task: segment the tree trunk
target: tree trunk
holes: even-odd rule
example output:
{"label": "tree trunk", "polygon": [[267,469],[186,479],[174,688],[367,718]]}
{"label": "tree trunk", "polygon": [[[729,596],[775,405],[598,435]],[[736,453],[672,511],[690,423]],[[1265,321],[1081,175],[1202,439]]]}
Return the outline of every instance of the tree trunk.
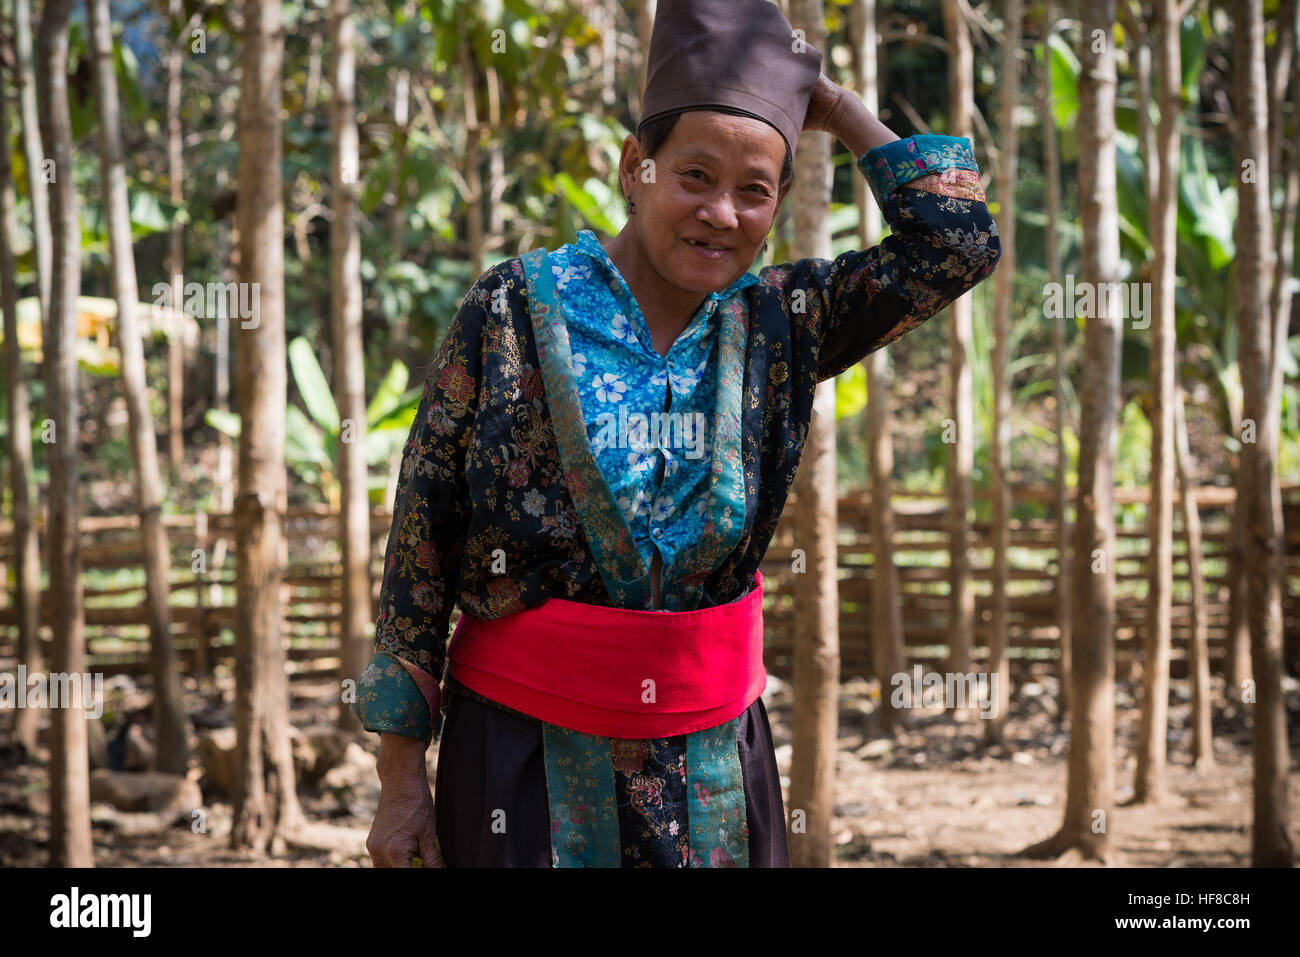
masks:
{"label": "tree trunk", "polygon": [[1296,2],[1278,3],[1275,43],[1268,49],[1266,57],[1268,108],[1269,170],[1280,182],[1283,157],[1283,143],[1286,121],[1284,110],[1286,95],[1296,57],[1296,30],[1300,23],[1297,18]]}
{"label": "tree trunk", "polygon": [[[1069,691],[1071,683],[1071,531],[1067,513],[1067,477],[1069,461],[1065,443],[1067,420],[1065,357],[1066,347],[1064,310],[1053,319],[1054,397],[1056,405],[1054,427],[1056,446],[1055,505],[1057,519],[1057,544],[1058,564],[1056,581],[1058,636],[1060,655],[1058,712],[1064,720],[1069,712]],[[1056,6],[1053,0],[1045,0],[1044,61],[1040,79],[1043,131],[1043,161],[1045,169],[1047,217],[1046,262],[1049,282],[1061,282],[1062,274],[1059,234],[1059,218],[1061,186],[1056,122],[1054,114],[1050,66],[1050,37],[1055,32]]]}
{"label": "tree trunk", "polygon": [[43,165],[46,155],[43,151],[37,102],[37,84],[34,63],[30,0],[14,0],[14,45],[17,64],[15,75],[18,91],[18,98],[28,190],[32,209],[32,223],[37,281],[43,323],[49,322],[52,258],[52,244],[49,200]]}
{"label": "tree trunk", "polygon": [[239,491],[236,503],[237,555],[236,686],[235,710],[237,741],[232,847],[279,853],[301,821],[289,741],[288,693],[282,637],[282,516],[287,497],[284,453],[287,377],[284,323],[283,254],[283,202],[281,192],[281,76],[284,42],[280,0],[244,0],[245,33],[242,60],[237,220],[239,232],[241,281],[260,291],[254,318],[241,322],[237,335],[238,403],[243,423],[239,445]]}
{"label": "tree trunk", "polygon": [[[80,227],[79,202],[73,177],[72,136],[67,84],[69,16],[73,0],[46,0],[38,37],[41,138],[53,163],[55,178],[51,197],[52,257],[48,335],[43,341],[47,409],[55,440],[47,446],[49,471],[47,546],[52,641],[51,672],[75,677],[85,673],[84,599],[81,578],[78,480],[79,400],[75,347],[78,292],[80,285]],[[50,825],[50,865],[56,867],[94,867],[90,826],[88,748],[84,701],[75,700],[51,708]]]}
{"label": "tree trunk", "polygon": [[[399,65],[394,72],[392,89],[393,157],[393,170],[390,185],[392,201],[389,211],[388,231],[392,250],[391,263],[400,264],[404,258],[405,221],[408,192],[408,182],[403,172],[406,160],[410,125],[410,94],[411,76],[409,68]],[[394,319],[387,347],[389,360],[399,360],[409,366],[414,362],[414,351],[410,346],[410,318],[404,309]],[[408,1],[403,3],[405,21],[410,24],[417,15],[417,9]]]}
{"label": "tree trunk", "polygon": [[[1238,454],[1237,468],[1234,478],[1234,503],[1230,522],[1227,579],[1229,598],[1225,669],[1225,694],[1240,702],[1253,670],[1250,658],[1250,642],[1246,611],[1248,601],[1245,554],[1246,543],[1248,483],[1245,469],[1243,448]],[[1242,434],[1239,422],[1236,435],[1239,439]]]}
{"label": "tree trunk", "polygon": [[1198,506],[1195,495],[1194,468],[1186,427],[1183,394],[1181,388],[1176,392],[1175,415],[1175,449],[1188,559],[1188,576],[1191,592],[1191,635],[1189,643],[1189,675],[1192,685],[1192,764],[1203,771],[1215,765],[1211,722],[1212,712],[1204,578],[1202,563],[1202,537]]}
{"label": "tree trunk", "polygon": [[[14,33],[15,75],[26,180],[31,208],[31,219],[40,321],[44,331],[49,327],[52,260],[52,243],[49,200],[44,167],[46,160],[41,141],[30,5],[29,0],[14,0]],[[18,611],[23,616],[19,628],[19,654],[29,673],[43,672],[45,662],[40,643],[40,595],[39,591],[40,547],[30,506],[31,498],[28,490],[28,520],[31,524],[30,540],[14,552],[19,562],[18,601],[27,603]],[[37,742],[38,709],[23,709],[18,716],[15,729],[16,739],[34,749]],[[19,534],[15,511],[15,537]],[[42,341],[49,340],[47,330]]]}
{"label": "tree trunk", "polygon": [[[0,84],[0,144],[6,144],[0,151],[0,306],[4,314],[5,376],[7,400],[9,473],[12,502],[13,534],[10,548],[15,559],[15,590],[12,597],[18,630],[18,661],[32,675],[44,671],[39,639],[40,593],[40,562],[39,545],[32,513],[32,444],[29,394],[19,341],[16,309],[18,294],[15,257],[10,238],[17,235],[9,133],[6,96]],[[14,738],[31,755],[37,748],[37,722],[41,709],[27,707],[15,709]]]}
{"label": "tree trunk", "polygon": [[1120,7],[1126,30],[1130,31],[1135,45],[1136,60],[1135,69],[1137,109],[1138,143],[1148,161],[1144,161],[1142,168],[1144,192],[1148,214],[1148,234],[1150,237],[1150,223],[1155,222],[1155,211],[1158,200],[1160,161],[1156,154],[1155,129],[1150,117],[1151,63],[1151,35],[1144,13],[1135,15],[1132,8],[1126,4]]}
{"label": "tree trunk", "polygon": [[1105,860],[1110,853],[1109,824],[1113,801],[1114,564],[1113,459],[1115,453],[1121,331],[1118,296],[1105,291],[1117,291],[1120,266],[1115,157],[1115,119],[1116,68],[1113,35],[1115,0],[1099,0],[1082,6],[1079,130],[1079,201],[1082,219],[1082,279],[1098,291],[1095,315],[1086,316],[1081,403],[1081,430],[1073,564],[1071,729],[1065,817],[1057,834],[1025,850],[1030,856],[1057,855],[1076,847],[1085,858]]}
{"label": "tree trunk", "polygon": [[994,346],[992,361],[994,400],[993,434],[991,446],[991,475],[993,563],[991,571],[992,609],[987,671],[997,690],[993,716],[985,722],[985,743],[1002,743],[1009,704],[1010,672],[1007,654],[1010,527],[1010,429],[1011,401],[1008,374],[1015,271],[1015,189],[1018,155],[1018,133],[1015,116],[1019,98],[1019,61],[1023,14],[1023,0],[1005,0],[999,133],[1000,137],[998,177],[1000,207],[997,221],[1004,267],[995,273]]}
{"label": "tree trunk", "polygon": [[[1296,155],[1300,150],[1300,117],[1294,107],[1292,111],[1291,139],[1284,145],[1283,134],[1286,123],[1282,108],[1288,84],[1294,74],[1300,75],[1300,60],[1294,54],[1300,20],[1296,14],[1296,4],[1283,4],[1279,18],[1274,69],[1277,74],[1270,85],[1270,175],[1282,184],[1283,199],[1279,214],[1275,236],[1276,266],[1272,279],[1270,309],[1274,324],[1273,355],[1280,349],[1285,350],[1293,297],[1292,280],[1295,258],[1295,233],[1298,208],[1300,204],[1300,160]],[[1300,88],[1300,80],[1295,80],[1293,91]]]}
{"label": "tree trunk", "polygon": [[[902,722],[903,712],[892,705],[891,678],[905,669],[899,580],[894,555],[894,515],[892,507],[892,476],[893,470],[891,372],[888,346],[871,354],[866,360],[868,400],[867,415],[867,440],[870,474],[872,565],[872,645],[873,669],[881,687],[879,718],[881,731],[891,735]],[[865,104],[874,115],[878,112],[878,55],[875,0],[855,0],[851,9],[851,44],[855,54],[856,71],[855,82]],[[859,241],[864,250],[880,242],[881,214],[861,177],[854,177],[855,197],[860,213]]]}
{"label": "tree trunk", "polygon": [[1248,620],[1255,680],[1254,725],[1254,820],[1252,858],[1254,866],[1292,866],[1287,803],[1288,744],[1282,688],[1282,596],[1284,568],[1280,491],[1276,475],[1281,375],[1280,350],[1274,353],[1273,316],[1269,309],[1273,241],[1269,200],[1268,125],[1264,59],[1264,23],[1261,0],[1236,0],[1234,53],[1238,162],[1240,170],[1235,300],[1245,425],[1255,429],[1254,441],[1244,441],[1242,457],[1247,486]]}
{"label": "tree trunk", "polygon": [[463,39],[459,49],[460,62],[464,84],[464,102],[466,142],[463,177],[467,187],[466,197],[467,253],[472,276],[478,277],[484,269],[484,224],[482,208],[482,179],[480,169],[480,128],[475,97],[480,75],[472,55],[467,39]]}
{"label": "tree trunk", "polygon": [[[169,257],[169,270],[172,286],[172,318],[168,346],[168,438],[169,464],[177,476],[183,459],[183,399],[184,383],[183,322],[183,245],[184,225],[181,217],[174,217],[170,234]],[[179,205],[183,200],[183,180],[182,129],[180,113],[182,56],[185,49],[185,36],[175,36],[167,53],[168,77],[167,103],[169,199]],[[172,29],[180,30],[185,20],[181,0],[169,0],[168,8]]]}
{"label": "tree trunk", "polygon": [[[1151,497],[1147,512],[1149,550],[1142,702],[1133,803],[1161,803],[1164,799],[1172,620],[1172,554],[1175,376],[1175,310],[1177,183],[1181,102],[1180,31],[1177,10],[1178,0],[1156,0],[1160,116],[1157,148],[1148,155],[1156,186],[1155,204],[1149,206],[1149,231],[1154,247],[1153,317],[1150,358],[1152,448],[1151,455]],[[1141,90],[1139,105],[1145,109],[1147,90]]]}
{"label": "tree trunk", "polygon": [[[230,409],[230,366],[231,334],[228,310],[219,308],[214,328],[214,406],[222,412]],[[233,511],[233,492],[234,486],[233,451],[230,437],[218,430],[218,447],[215,503],[218,511],[227,514]],[[237,282],[238,232],[224,216],[216,228],[222,282]],[[229,538],[220,535],[213,543],[208,568],[212,574],[225,567],[229,544]],[[200,634],[196,651],[195,676],[207,675],[209,667],[207,637]],[[210,588],[210,600],[214,607],[223,601],[223,586],[214,581]],[[224,190],[228,184],[228,174],[225,166],[220,166],[216,173],[217,189]],[[219,73],[230,76],[230,61],[224,53],[217,60]],[[223,126],[228,118],[228,98],[220,99]]]}
{"label": "tree trunk", "polygon": [[[366,665],[368,647],[367,626],[371,613],[369,501],[365,455],[366,422],[360,264],[360,241],[357,221],[358,141],[355,113],[355,37],[350,0],[331,0],[330,21],[332,111],[331,116],[333,221],[331,225],[331,304],[335,365],[334,387],[341,423],[338,471],[341,489],[340,532],[343,585],[341,631],[343,678],[356,681]],[[340,727],[360,729],[347,696],[340,697],[338,721]]]}
{"label": "tree trunk", "polygon": [[[950,359],[951,420],[945,422],[944,442],[948,444],[948,483],[950,518],[950,645],[947,670],[961,674],[971,671],[974,641],[975,605],[971,567],[969,514],[972,500],[971,479],[974,451],[973,400],[972,375],[968,359],[972,334],[973,300],[969,291],[951,304]],[[943,13],[949,44],[948,69],[952,136],[972,137],[973,87],[973,53],[969,33],[959,0],[944,0]]]}
{"label": "tree trunk", "polygon": [[[1280,4],[1277,25],[1277,38],[1267,58],[1268,136],[1269,169],[1272,176],[1283,184],[1284,197],[1273,245],[1277,252],[1277,265],[1270,278],[1272,284],[1270,306],[1275,322],[1275,334],[1284,340],[1289,317],[1291,289],[1282,278],[1291,274],[1294,256],[1293,247],[1296,203],[1300,193],[1297,165],[1283,148],[1285,120],[1283,109],[1288,81],[1298,64],[1294,49],[1297,21],[1294,3]],[[1252,673],[1250,629],[1247,618],[1248,593],[1246,549],[1248,520],[1244,503],[1247,497],[1249,474],[1244,465],[1244,449],[1239,453],[1234,485],[1236,493],[1231,522],[1231,538],[1228,558],[1229,614],[1225,681],[1227,694],[1240,702]],[[1241,425],[1238,421],[1235,437],[1241,438]]]}
{"label": "tree trunk", "polygon": [[106,224],[110,248],[112,293],[117,305],[117,335],[122,367],[121,376],[128,413],[134,484],[146,576],[154,718],[156,733],[156,770],[185,775],[189,762],[185,704],[175,646],[171,635],[169,542],[162,521],[163,484],[159,470],[155,429],[149,407],[142,336],[137,319],[138,286],[132,247],[128,196],[120,130],[120,112],[108,0],[88,0],[91,37],[95,59],[95,90],[100,124],[100,160]]}
{"label": "tree trunk", "polygon": [[[791,864],[797,867],[831,867],[834,863],[832,836],[838,727],[839,655],[836,507],[835,385],[832,379],[818,385],[807,441],[796,477],[795,525],[797,546],[806,551],[807,577],[797,588],[794,669],[793,754],[789,795]],[[795,242],[798,257],[831,257],[831,239],[828,216],[831,191],[830,142],[826,135],[814,134],[803,141],[797,152],[794,192]],[[793,26],[804,29],[807,42],[818,49],[826,49],[823,0],[793,0],[790,19]]]}

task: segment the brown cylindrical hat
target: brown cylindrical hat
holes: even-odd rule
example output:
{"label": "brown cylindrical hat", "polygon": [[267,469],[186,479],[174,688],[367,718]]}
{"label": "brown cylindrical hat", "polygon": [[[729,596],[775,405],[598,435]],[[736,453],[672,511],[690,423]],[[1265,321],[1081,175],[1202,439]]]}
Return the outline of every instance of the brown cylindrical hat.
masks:
{"label": "brown cylindrical hat", "polygon": [[651,40],[641,124],[666,115],[690,109],[713,109],[752,116],[767,122],[781,133],[791,150],[795,149],[813,90],[821,72],[822,52],[796,37],[789,21],[771,0],[659,0]]}

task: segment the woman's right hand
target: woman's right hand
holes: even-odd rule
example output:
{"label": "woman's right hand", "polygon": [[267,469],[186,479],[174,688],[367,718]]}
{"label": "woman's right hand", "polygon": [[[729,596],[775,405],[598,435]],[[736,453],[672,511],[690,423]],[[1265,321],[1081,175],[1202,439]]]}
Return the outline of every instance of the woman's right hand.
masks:
{"label": "woman's right hand", "polygon": [[388,733],[382,734],[378,769],[381,785],[379,805],[365,845],[376,867],[411,867],[413,858],[420,857],[422,867],[445,867],[437,846],[434,805],[424,761],[424,744],[419,739]]}
{"label": "woman's right hand", "polygon": [[811,94],[802,129],[804,131],[817,131],[834,132],[834,124],[847,91],[829,79],[825,74],[821,74]]}

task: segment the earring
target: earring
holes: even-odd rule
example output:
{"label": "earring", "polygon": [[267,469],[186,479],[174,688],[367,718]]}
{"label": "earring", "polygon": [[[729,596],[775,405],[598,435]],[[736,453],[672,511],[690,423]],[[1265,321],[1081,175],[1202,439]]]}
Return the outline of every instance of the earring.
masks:
{"label": "earring", "polygon": [[635,212],[635,204],[628,195],[625,195],[625,213],[632,216]]}
{"label": "earring", "polygon": [[767,253],[769,246],[768,240],[766,238],[762,244],[761,251],[764,255]]}

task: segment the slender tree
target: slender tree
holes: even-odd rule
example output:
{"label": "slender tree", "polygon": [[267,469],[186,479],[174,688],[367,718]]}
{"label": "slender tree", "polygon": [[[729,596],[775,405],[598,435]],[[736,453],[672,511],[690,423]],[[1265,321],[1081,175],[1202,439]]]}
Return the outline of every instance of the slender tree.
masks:
{"label": "slender tree", "polygon": [[[365,454],[366,422],[359,235],[357,219],[358,148],[355,109],[355,37],[350,0],[331,0],[330,21],[332,110],[331,119],[333,221],[331,225],[331,310],[335,365],[335,390],[341,421],[338,470],[341,488],[340,533],[343,581],[341,630],[343,677],[356,681],[367,663],[367,628],[371,607],[369,500]],[[340,697],[338,720],[341,727],[360,727],[346,697]]]}
{"label": "slender tree", "polygon": [[37,84],[34,60],[30,0],[14,0],[14,48],[17,64],[15,71],[28,191],[30,202],[36,274],[43,323],[48,322],[50,302],[52,259],[52,242],[49,201],[45,165],[46,156],[42,148],[40,119],[37,103]]}
{"label": "slender tree", "polygon": [[[892,696],[884,693],[894,675],[904,670],[904,652],[899,580],[894,557],[894,514],[892,506],[893,453],[892,376],[888,346],[871,354],[865,361],[868,386],[867,431],[870,471],[871,540],[873,553],[872,576],[872,641],[873,669],[882,689],[879,715],[881,730],[888,734],[902,723],[903,712],[892,704]],[[855,0],[851,9],[852,33],[856,67],[855,81],[866,107],[875,115],[878,111],[878,85],[876,0]],[[855,195],[860,213],[859,240],[864,250],[880,242],[881,214],[861,177],[854,177]]]}
{"label": "slender tree", "polygon": [[1071,730],[1065,817],[1058,833],[1025,850],[1029,856],[1053,856],[1075,848],[1087,858],[1105,859],[1110,851],[1109,828],[1113,802],[1114,562],[1113,469],[1119,387],[1120,326],[1118,288],[1120,262],[1118,213],[1116,203],[1115,118],[1116,67],[1113,34],[1116,0],[1096,0],[1082,6],[1079,102],[1079,200],[1082,217],[1082,278],[1095,292],[1093,314],[1086,315],[1081,403],[1081,431],[1073,565]]}
{"label": "slender tree", "polygon": [[994,410],[990,470],[991,474],[993,559],[992,574],[992,613],[987,671],[996,677],[997,698],[993,717],[985,723],[985,741],[998,744],[1003,740],[1009,700],[1010,672],[1007,654],[1010,523],[1010,429],[1011,401],[1008,374],[1015,271],[1015,249],[1016,185],[1019,135],[1015,120],[1019,101],[1019,61],[1023,14],[1023,0],[1005,0],[1004,17],[998,178],[999,196],[998,231],[1003,252],[1002,268],[995,273],[993,374]]}
{"label": "slender tree", "polygon": [[1210,677],[1204,575],[1202,564],[1202,536],[1194,475],[1195,464],[1191,455],[1185,419],[1183,394],[1180,388],[1176,393],[1175,414],[1175,451],[1188,560],[1188,575],[1191,592],[1191,634],[1189,640],[1188,668],[1192,686],[1192,762],[1202,771],[1215,765],[1212,734]]}
{"label": "slender tree", "polygon": [[[1276,25],[1276,40],[1265,59],[1268,112],[1267,135],[1270,176],[1282,184],[1284,197],[1272,246],[1277,251],[1276,268],[1270,271],[1271,293],[1270,305],[1275,324],[1275,335],[1285,339],[1291,297],[1290,284],[1282,280],[1292,272],[1295,209],[1300,196],[1300,180],[1287,175],[1285,161],[1289,154],[1283,151],[1286,93],[1291,67],[1297,60],[1295,49],[1297,20],[1295,3],[1279,3]],[[1225,668],[1226,691],[1231,696],[1248,704],[1245,693],[1252,676],[1251,637],[1248,610],[1250,600],[1247,573],[1250,564],[1248,519],[1249,471],[1244,461],[1245,449],[1239,452],[1234,481],[1235,502],[1231,520],[1228,582],[1230,590],[1227,653]],[[1233,435],[1242,436],[1244,412],[1237,408]]]}
{"label": "slender tree", "polygon": [[122,365],[121,376],[128,414],[134,485],[144,557],[151,649],[150,655],[153,684],[153,708],[157,742],[156,763],[158,770],[184,775],[188,768],[185,707],[176,652],[171,634],[169,545],[162,519],[163,486],[158,462],[155,429],[149,406],[143,343],[137,316],[138,287],[131,240],[130,215],[120,129],[120,107],[114,63],[109,0],[88,0],[89,20],[95,60],[95,90],[99,115],[101,177],[110,250],[112,291],[117,307],[116,330]]}
{"label": "slender tree", "polygon": [[[1227,582],[1229,590],[1229,604],[1224,669],[1226,694],[1239,702],[1242,698],[1242,692],[1253,670],[1250,658],[1250,634],[1246,614],[1248,601],[1246,571],[1246,553],[1248,480],[1244,464],[1244,450],[1238,452],[1234,478],[1234,503],[1230,521],[1227,563]],[[1240,437],[1242,432],[1240,403],[1234,403],[1234,435]]]}
{"label": "slender tree", "polygon": [[[818,385],[805,449],[796,477],[795,529],[808,566],[796,595],[793,738],[790,807],[804,811],[806,830],[791,832],[791,862],[794,866],[823,867],[833,866],[831,831],[834,803],[840,661],[836,526],[835,419],[835,391],[833,378]],[[828,216],[831,191],[830,141],[825,134],[809,136],[797,149],[794,194],[795,247],[801,257],[831,258],[831,239]],[[790,22],[805,31],[806,42],[819,49],[826,49],[823,1],[819,0],[792,0]]]}
{"label": "slender tree", "polygon": [[[46,180],[48,161],[42,149],[30,5],[29,0],[13,0],[14,23],[13,42],[16,63],[15,75],[26,182],[29,199],[40,322],[44,331],[43,341],[48,341],[52,263],[52,241],[48,187]],[[34,521],[29,510],[27,531],[21,544],[13,551],[19,562],[17,586],[20,618],[19,635],[19,654],[29,673],[42,673],[44,664],[39,638],[40,610],[39,574],[40,556]],[[31,750],[35,748],[40,708],[25,708],[18,713],[15,730],[16,738]],[[20,533],[17,512],[19,483],[15,481],[15,543]],[[11,429],[10,438],[16,442],[20,434]],[[18,428],[26,428],[30,435],[30,420]],[[10,416],[18,411],[11,401]]]}
{"label": "slender tree", "polygon": [[[1071,678],[1071,533],[1067,510],[1067,477],[1069,461],[1065,440],[1068,410],[1065,389],[1066,380],[1065,361],[1066,343],[1064,310],[1057,310],[1052,327],[1055,417],[1054,428],[1056,442],[1055,507],[1057,518],[1057,557],[1056,592],[1060,668],[1059,715],[1068,715]],[[1049,282],[1059,282],[1062,277],[1059,229],[1061,178],[1051,79],[1051,38],[1055,31],[1056,7],[1054,0],[1045,0],[1044,55],[1040,79],[1044,175],[1046,187],[1046,262]]]}
{"label": "slender tree", "polygon": [[[974,642],[975,604],[971,567],[969,514],[972,500],[972,474],[974,453],[973,382],[969,361],[973,320],[973,295],[968,291],[951,304],[950,341],[950,422],[945,422],[944,440],[948,447],[948,475],[950,575],[950,611],[948,671],[958,673],[970,672]],[[944,0],[943,14],[949,49],[948,71],[952,136],[971,138],[973,130],[973,51],[961,0]]]}
{"label": "slender tree", "polygon": [[[1181,66],[1178,0],[1156,0],[1160,121],[1155,152],[1148,153],[1148,165],[1154,168],[1155,202],[1149,204],[1149,231],[1154,247],[1155,266],[1150,361],[1152,446],[1151,455],[1151,497],[1147,512],[1149,551],[1147,560],[1148,592],[1146,607],[1145,662],[1133,803],[1160,803],[1164,796],[1172,626],[1174,433],[1175,389],[1175,290],[1176,266],[1177,168],[1180,149],[1178,126],[1181,110]],[[1145,108],[1146,89],[1141,100]]]}
{"label": "slender tree", "polygon": [[289,741],[288,691],[282,637],[282,517],[287,498],[284,452],[287,379],[284,321],[283,206],[281,191],[281,83],[284,37],[280,0],[245,0],[240,109],[237,218],[240,244],[239,280],[258,292],[256,314],[237,328],[238,402],[243,425],[239,445],[239,489],[235,505],[237,542],[236,689],[235,711],[237,742],[232,847],[277,852],[302,824]]}
{"label": "slender tree", "polygon": [[1285,107],[1287,90],[1291,81],[1292,67],[1296,60],[1297,28],[1300,24],[1295,3],[1279,3],[1278,7],[1275,42],[1268,50],[1266,56],[1266,76],[1268,103],[1269,170],[1280,180],[1279,172],[1282,168],[1284,135],[1287,124]]}
{"label": "slender tree", "polygon": [[[1269,101],[1270,175],[1282,185],[1282,204],[1279,212],[1275,234],[1276,263],[1272,278],[1270,308],[1274,326],[1274,349],[1285,349],[1293,298],[1292,280],[1295,262],[1295,237],[1297,214],[1300,210],[1300,160],[1297,136],[1300,132],[1300,117],[1293,105],[1289,119],[1283,108],[1288,88],[1294,93],[1300,86],[1292,77],[1300,73],[1300,58],[1295,49],[1300,36],[1300,22],[1295,3],[1281,4],[1269,79]],[[1289,125],[1290,139],[1283,136]]]}
{"label": "slender tree", "polygon": [[[52,263],[52,241],[48,192],[46,180],[47,164],[41,141],[30,5],[29,0],[13,0],[14,26],[13,39],[19,120],[30,210],[40,321],[43,329],[48,330]],[[30,511],[30,490],[15,478],[14,484],[14,554],[18,559],[16,609],[19,615],[19,658],[31,674],[43,672],[44,664],[39,638],[40,610],[39,572],[40,555],[34,520]],[[41,712],[37,707],[18,711],[15,728],[15,737],[32,752],[37,745],[37,725]],[[24,429],[30,437],[30,419],[24,418],[23,423],[10,431],[11,442],[18,443]],[[19,527],[19,495],[26,497],[25,532]],[[11,397],[9,415],[19,415],[16,397]],[[25,446],[29,473],[31,459],[30,442]],[[12,468],[19,468],[16,453]],[[10,375],[17,382],[18,372]]]}
{"label": "slender tree", "polygon": [[[40,560],[38,540],[32,513],[32,443],[29,394],[18,335],[16,308],[18,295],[15,254],[10,238],[18,234],[9,144],[8,104],[0,71],[0,170],[0,306],[4,314],[5,379],[7,403],[9,471],[13,525],[11,549],[16,561],[16,586],[13,598],[18,634],[18,659],[32,675],[42,670],[39,642],[40,590]],[[36,750],[39,709],[27,707],[14,710],[14,737],[30,754]]]}
{"label": "slender tree", "polygon": [[[75,344],[80,271],[80,229],[79,204],[73,174],[71,117],[68,100],[68,23],[73,0],[46,0],[38,35],[38,76],[41,140],[49,152],[53,173],[51,196],[52,250],[50,304],[47,335],[43,340],[48,431],[53,440],[48,445],[49,480],[47,538],[52,644],[51,664],[53,673],[73,675],[85,673],[84,605],[79,534],[78,458],[79,414]],[[51,710],[50,864],[57,867],[94,867],[90,829],[88,745],[84,703],[77,698]]]}
{"label": "slender tree", "polygon": [[[213,340],[213,405],[218,411],[227,412],[230,407],[230,370],[231,336],[229,308],[219,308],[215,319]],[[217,461],[214,494],[214,504],[217,511],[229,515],[233,510],[235,480],[231,439],[225,432],[218,431]],[[238,282],[238,230],[229,222],[233,217],[222,217],[217,225],[217,244],[221,278],[223,283]],[[225,567],[231,541],[224,535],[219,535],[212,544],[208,568],[211,574]],[[205,676],[209,668],[207,638],[205,634],[198,634],[194,667],[196,676]],[[233,97],[222,96],[217,99],[218,114],[222,128],[233,128]],[[214,607],[222,602],[223,586],[215,579],[210,586],[210,602]],[[216,182],[219,192],[227,189],[229,173],[224,165],[216,170]],[[217,58],[218,71],[223,75],[230,75],[230,57],[220,52]]]}
{"label": "slender tree", "polygon": [[1268,123],[1264,52],[1264,20],[1261,0],[1236,0],[1234,50],[1236,137],[1239,168],[1235,305],[1243,395],[1243,469],[1247,474],[1248,618],[1255,683],[1253,715],[1254,785],[1254,820],[1252,859],[1254,866],[1290,867],[1294,853],[1288,831],[1288,743],[1282,687],[1282,599],[1284,564],[1280,490],[1276,474],[1283,350],[1274,343],[1274,317],[1270,310],[1273,240],[1269,198]]}
{"label": "slender tree", "polygon": [[465,128],[465,147],[463,165],[463,180],[466,185],[464,197],[466,210],[466,239],[471,276],[480,276],[484,267],[484,223],[482,206],[481,141],[482,132],[476,100],[476,92],[480,87],[482,79],[467,35],[462,35],[459,50],[459,64],[463,81],[462,87]]}
{"label": "slender tree", "polygon": [[[183,458],[183,401],[184,385],[183,314],[182,310],[184,259],[183,253],[184,223],[182,217],[173,217],[170,234],[169,257],[169,270],[171,278],[171,320],[168,341],[168,449],[170,467],[174,470],[179,469]],[[167,105],[169,199],[178,205],[183,202],[184,175],[181,113],[183,34],[173,37],[166,55],[168,74]],[[183,21],[182,0],[168,0],[169,18],[173,29],[179,30]]]}
{"label": "slender tree", "polygon": [[[401,63],[394,71],[392,84],[393,170],[390,186],[392,197],[389,213],[388,228],[394,265],[403,262],[405,253],[405,218],[408,214],[406,206],[408,181],[405,170],[410,128],[410,104],[411,70]],[[409,340],[410,330],[409,317],[406,310],[400,310],[394,319],[387,347],[389,360],[399,360],[408,365],[412,364],[413,358]],[[409,23],[418,15],[417,10],[408,2],[403,4],[403,21]],[[400,452],[396,452],[398,463],[394,468],[400,465]]]}

